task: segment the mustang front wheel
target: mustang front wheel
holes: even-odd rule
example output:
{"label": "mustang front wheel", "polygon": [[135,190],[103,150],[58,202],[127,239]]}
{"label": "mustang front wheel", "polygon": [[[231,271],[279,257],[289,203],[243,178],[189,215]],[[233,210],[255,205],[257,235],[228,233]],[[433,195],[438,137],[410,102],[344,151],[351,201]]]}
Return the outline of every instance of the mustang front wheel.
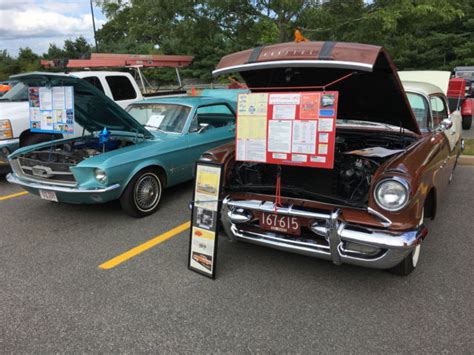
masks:
{"label": "mustang front wheel", "polygon": [[120,201],[122,208],[127,214],[138,218],[147,216],[153,214],[158,208],[162,193],[162,186],[163,186],[161,177],[152,169],[145,169],[135,175],[128,185],[121,198]]}

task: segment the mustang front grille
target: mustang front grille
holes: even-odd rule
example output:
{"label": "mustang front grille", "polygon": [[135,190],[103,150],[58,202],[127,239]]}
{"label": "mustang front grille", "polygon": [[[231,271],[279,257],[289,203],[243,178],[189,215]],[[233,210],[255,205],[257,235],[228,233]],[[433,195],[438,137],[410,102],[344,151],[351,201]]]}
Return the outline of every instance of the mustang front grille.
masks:
{"label": "mustang front grille", "polygon": [[74,175],[70,170],[71,164],[49,162],[26,158],[21,157],[12,161],[12,166],[13,170],[16,174],[39,182],[57,185],[70,186],[76,186],[76,181]]}

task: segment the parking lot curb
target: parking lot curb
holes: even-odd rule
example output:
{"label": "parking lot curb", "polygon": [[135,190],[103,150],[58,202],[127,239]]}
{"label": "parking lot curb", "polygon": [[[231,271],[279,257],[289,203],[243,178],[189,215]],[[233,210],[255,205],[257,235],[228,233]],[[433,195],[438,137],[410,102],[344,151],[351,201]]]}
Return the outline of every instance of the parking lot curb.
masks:
{"label": "parking lot curb", "polygon": [[474,165],[474,156],[462,155],[460,155],[458,163],[461,165]]}

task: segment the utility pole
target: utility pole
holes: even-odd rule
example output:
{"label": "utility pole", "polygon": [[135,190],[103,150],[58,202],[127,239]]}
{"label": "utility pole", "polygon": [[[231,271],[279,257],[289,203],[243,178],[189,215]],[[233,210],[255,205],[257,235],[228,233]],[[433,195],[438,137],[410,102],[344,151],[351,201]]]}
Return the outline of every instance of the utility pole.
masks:
{"label": "utility pole", "polygon": [[95,42],[96,52],[99,52],[99,48],[98,46],[96,32],[95,19],[94,15],[93,6],[92,0],[90,0],[91,13],[92,17],[92,21],[94,34],[94,38]]}

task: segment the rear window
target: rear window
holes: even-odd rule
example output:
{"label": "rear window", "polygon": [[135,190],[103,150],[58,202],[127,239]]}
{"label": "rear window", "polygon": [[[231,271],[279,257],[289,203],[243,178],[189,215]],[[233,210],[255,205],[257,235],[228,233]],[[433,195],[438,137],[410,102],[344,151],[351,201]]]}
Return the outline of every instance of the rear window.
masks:
{"label": "rear window", "polygon": [[88,82],[94,86],[102,92],[104,93],[104,90],[99,78],[94,76],[90,76],[92,77],[85,77],[82,79]]}
{"label": "rear window", "polygon": [[128,77],[122,76],[107,76],[106,79],[112,93],[113,99],[116,101],[135,99],[137,95],[133,86]]}

